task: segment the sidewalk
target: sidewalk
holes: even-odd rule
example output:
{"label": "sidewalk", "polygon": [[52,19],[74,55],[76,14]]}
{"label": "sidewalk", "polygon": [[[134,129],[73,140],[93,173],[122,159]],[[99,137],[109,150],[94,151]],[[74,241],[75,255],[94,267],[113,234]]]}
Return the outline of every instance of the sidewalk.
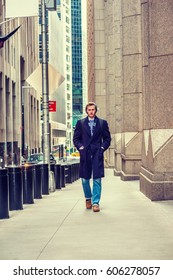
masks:
{"label": "sidewalk", "polygon": [[113,176],[113,170],[106,169],[106,176],[103,180],[103,190],[101,204],[101,212],[95,213],[91,210],[86,210],[80,180],[68,185],[64,188],[44,196],[42,199],[37,199],[33,205],[24,205],[24,210],[16,211],[10,211],[10,218],[5,220],[0,220],[0,260],[105,260],[137,260],[144,259],[148,260],[157,259],[164,260],[166,259],[173,260],[173,201],[152,202],[139,191],[139,181],[124,182],[118,177]]}

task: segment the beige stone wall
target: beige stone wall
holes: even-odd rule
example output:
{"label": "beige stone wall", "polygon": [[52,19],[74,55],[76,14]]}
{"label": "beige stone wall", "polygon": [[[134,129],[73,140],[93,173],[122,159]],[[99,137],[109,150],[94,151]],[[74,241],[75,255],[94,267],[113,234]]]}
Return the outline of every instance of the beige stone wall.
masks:
{"label": "beige stone wall", "polygon": [[[11,21],[2,28],[2,34],[4,35],[9,31],[13,30],[18,25],[22,24],[18,31],[7,41],[5,42],[4,46],[0,51],[0,101],[1,105],[0,116],[0,157],[4,159],[4,164],[7,165],[14,163],[20,163],[20,157],[22,153],[22,133],[24,130],[24,144],[23,149],[24,151],[27,145],[29,149],[34,151],[40,147],[40,117],[38,112],[40,112],[39,97],[32,88],[25,88],[29,86],[26,82],[27,77],[34,71],[38,64],[38,18],[26,18],[24,19],[15,19]],[[4,13],[5,7],[1,5],[1,22],[4,21]],[[22,124],[22,99],[24,106],[24,124]]]}
{"label": "beige stone wall", "polygon": [[114,167],[114,171],[115,175],[119,175],[121,170],[121,137],[122,115],[122,89],[123,91],[122,82],[122,29],[121,0],[114,1],[110,0],[105,2],[104,1],[105,19],[105,55],[106,61],[105,59],[106,83],[106,106],[107,112],[106,117],[110,125],[111,134],[112,138],[111,146],[109,151],[110,153],[109,161],[110,165]]}
{"label": "beige stone wall", "polygon": [[94,101],[95,99],[95,54],[94,41],[97,34],[95,34],[94,29],[94,4],[93,0],[87,0],[87,32],[88,36],[87,41],[87,51],[88,69],[88,101]]}
{"label": "beige stone wall", "polygon": [[121,0],[115,0],[117,1],[113,1],[113,20],[114,24],[113,28],[114,32],[113,36],[114,40],[113,44],[114,46],[115,58],[114,62],[115,88],[114,87],[115,103],[114,111],[115,117],[115,126],[113,131],[114,135],[114,173],[115,175],[119,175],[122,169],[121,149],[122,147],[122,119],[123,113],[122,109],[123,109],[122,105],[123,85],[123,73],[122,52],[122,5]]}
{"label": "beige stone wall", "polygon": [[123,72],[123,94],[122,98],[123,108],[122,136],[122,148],[121,152],[122,162],[121,178],[124,180],[138,179],[141,163],[141,146],[142,118],[142,61],[141,38],[141,6],[139,0],[132,0],[128,1],[122,0],[122,50]]}
{"label": "beige stone wall", "polygon": [[105,68],[105,34],[104,29],[105,31],[104,22],[104,1],[102,0],[101,1],[95,0],[94,3],[94,32],[95,42],[94,46],[95,70],[95,101],[99,107],[98,116],[105,119],[106,117],[106,110],[107,112],[106,103],[106,90],[105,85],[106,81]]}
{"label": "beige stone wall", "polygon": [[172,40],[173,26],[173,20],[172,15],[173,5],[172,1],[168,0],[163,1],[159,0],[141,1],[142,7],[142,28],[143,50],[143,87],[144,91],[143,100],[144,122],[142,157],[142,166],[140,176],[140,188],[142,192],[152,200],[173,199],[173,168],[172,164],[173,150],[173,113],[172,109],[173,103],[172,95],[173,89],[173,81],[172,77],[173,65],[173,44]]}
{"label": "beige stone wall", "polygon": [[115,175],[119,175],[121,172],[122,179],[130,179],[139,178],[139,174],[141,162],[142,116],[142,65],[141,42],[141,6],[139,0],[134,1],[112,0],[102,1],[94,0],[94,20],[95,52],[95,100],[100,109],[99,116],[107,119],[109,123],[112,139],[111,146],[107,154],[109,165],[114,167]]}
{"label": "beige stone wall", "polygon": [[22,87],[21,90],[23,95],[24,105],[24,113],[25,117],[24,121],[25,137],[25,147],[29,149],[29,152],[34,152],[41,147],[40,138],[40,118],[37,113],[38,108],[40,112],[40,95],[31,87],[29,88],[26,80],[29,76],[36,68],[38,65],[38,19],[30,17],[25,22],[22,30],[20,34],[21,41],[24,35],[25,37],[26,30],[29,30],[27,35],[25,44],[21,43],[20,48],[20,56],[24,61],[24,65],[22,70],[20,67],[21,77],[21,83]]}
{"label": "beige stone wall", "polygon": [[[101,109],[100,114],[108,120],[112,136],[112,145],[108,157],[109,163],[113,164],[115,175],[121,174],[122,180],[140,179],[140,190],[148,197],[153,200],[173,199],[173,167],[172,163],[173,153],[173,100],[172,96],[173,88],[173,81],[172,77],[173,67],[173,43],[172,39],[173,29],[173,19],[172,15],[173,7],[173,2],[170,0],[113,0],[95,1],[94,11],[97,16],[95,19],[95,34],[97,34],[97,39],[95,45],[95,60],[97,64],[95,71],[96,101]],[[112,155],[112,149],[114,152],[114,158]]]}

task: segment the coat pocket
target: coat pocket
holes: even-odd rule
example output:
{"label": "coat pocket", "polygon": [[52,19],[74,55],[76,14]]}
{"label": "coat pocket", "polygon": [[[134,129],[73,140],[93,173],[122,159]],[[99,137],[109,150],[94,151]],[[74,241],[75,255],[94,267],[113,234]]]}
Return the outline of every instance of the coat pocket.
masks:
{"label": "coat pocket", "polygon": [[103,160],[104,156],[104,150],[101,148],[100,147],[99,154],[99,159]]}
{"label": "coat pocket", "polygon": [[83,149],[79,150],[80,156],[80,161],[85,161],[86,157],[86,151],[84,147]]}

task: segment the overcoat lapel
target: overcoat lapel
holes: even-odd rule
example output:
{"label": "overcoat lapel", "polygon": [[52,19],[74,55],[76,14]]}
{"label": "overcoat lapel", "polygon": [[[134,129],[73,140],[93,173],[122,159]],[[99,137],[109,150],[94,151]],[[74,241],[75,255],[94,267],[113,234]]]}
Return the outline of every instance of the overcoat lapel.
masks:
{"label": "overcoat lapel", "polygon": [[94,137],[98,130],[98,126],[99,124],[98,119],[99,118],[95,117],[95,121],[96,125],[93,130],[93,136],[91,137]]}
{"label": "overcoat lapel", "polygon": [[84,122],[84,126],[89,136],[91,135],[90,126],[89,128],[88,121],[89,123],[88,117],[86,117]]}

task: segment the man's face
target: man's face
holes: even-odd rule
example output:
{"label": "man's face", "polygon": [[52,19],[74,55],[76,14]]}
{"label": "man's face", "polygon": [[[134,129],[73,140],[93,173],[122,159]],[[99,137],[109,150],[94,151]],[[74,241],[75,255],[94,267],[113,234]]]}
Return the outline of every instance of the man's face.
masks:
{"label": "man's face", "polygon": [[94,105],[91,105],[87,107],[87,113],[90,118],[94,118],[96,114],[96,110]]}

